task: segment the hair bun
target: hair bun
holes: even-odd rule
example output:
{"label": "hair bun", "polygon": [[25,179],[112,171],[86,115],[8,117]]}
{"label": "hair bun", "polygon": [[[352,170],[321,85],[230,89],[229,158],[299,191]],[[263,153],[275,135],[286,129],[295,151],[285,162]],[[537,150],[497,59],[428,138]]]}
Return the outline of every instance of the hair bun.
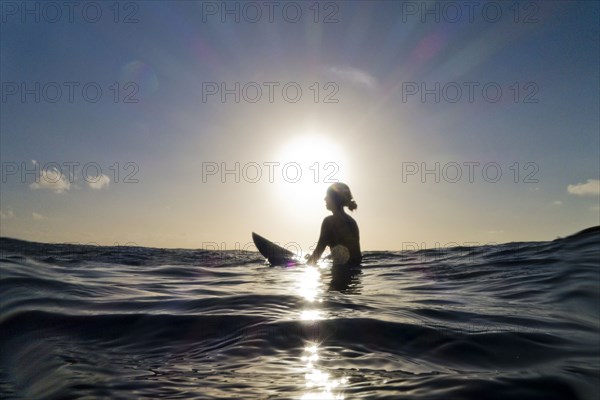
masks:
{"label": "hair bun", "polygon": [[357,204],[355,200],[353,199],[352,199],[348,202],[347,206],[350,211],[355,211],[353,210],[357,209]]}

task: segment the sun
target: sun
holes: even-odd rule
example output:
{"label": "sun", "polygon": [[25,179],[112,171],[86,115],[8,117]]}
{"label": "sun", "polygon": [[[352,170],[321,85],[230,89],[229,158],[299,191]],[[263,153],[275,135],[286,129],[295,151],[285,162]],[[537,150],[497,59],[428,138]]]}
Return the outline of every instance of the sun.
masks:
{"label": "sun", "polygon": [[281,147],[276,157],[280,173],[275,177],[279,179],[276,186],[280,195],[285,198],[285,203],[293,207],[300,207],[312,204],[322,205],[324,196],[328,186],[335,182],[342,181],[347,174],[347,163],[341,146],[326,135],[310,132],[295,136]]}

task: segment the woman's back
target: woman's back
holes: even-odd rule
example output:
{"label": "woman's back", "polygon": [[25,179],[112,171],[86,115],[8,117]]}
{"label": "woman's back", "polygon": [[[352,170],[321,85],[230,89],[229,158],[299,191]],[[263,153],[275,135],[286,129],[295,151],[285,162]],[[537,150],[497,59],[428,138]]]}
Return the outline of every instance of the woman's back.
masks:
{"label": "woman's back", "polygon": [[[361,255],[358,226],[355,220],[344,212],[326,217],[324,223],[326,226],[326,243],[330,248],[334,259],[334,263],[351,264],[359,264],[361,261]],[[345,257],[347,261],[343,261]]]}

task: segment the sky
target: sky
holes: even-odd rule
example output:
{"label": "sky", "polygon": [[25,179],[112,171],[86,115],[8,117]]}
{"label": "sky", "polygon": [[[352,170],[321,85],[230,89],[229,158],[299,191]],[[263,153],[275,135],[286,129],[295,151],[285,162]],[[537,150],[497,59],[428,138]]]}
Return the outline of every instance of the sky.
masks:
{"label": "sky", "polygon": [[156,1],[38,2],[2,1],[0,13],[0,155],[2,170],[0,197],[0,235],[34,241],[181,248],[252,249],[252,230],[285,246],[297,245],[307,252],[316,244],[322,219],[329,214],[323,202],[327,187],[337,180],[348,184],[359,207],[352,215],[359,224],[362,250],[395,250],[556,239],[600,223],[599,3],[586,1],[462,2],[407,1],[269,2]]}

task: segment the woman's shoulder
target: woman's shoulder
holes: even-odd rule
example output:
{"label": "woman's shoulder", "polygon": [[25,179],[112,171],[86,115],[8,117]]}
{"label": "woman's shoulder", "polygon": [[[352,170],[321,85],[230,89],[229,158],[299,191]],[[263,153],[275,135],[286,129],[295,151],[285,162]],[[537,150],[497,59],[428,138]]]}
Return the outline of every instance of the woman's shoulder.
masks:
{"label": "woman's shoulder", "polygon": [[351,229],[358,229],[358,226],[355,220],[350,216],[346,214],[341,215],[332,215],[325,217],[323,221],[322,226],[327,228],[338,229],[344,227],[351,227]]}
{"label": "woman's shoulder", "polygon": [[351,218],[353,217],[347,214],[345,214],[345,217],[346,221],[350,222],[353,225],[357,225],[357,224],[354,218]]}
{"label": "woman's shoulder", "polygon": [[329,215],[323,219],[322,226],[330,226],[334,223],[335,219],[333,215]]}
{"label": "woman's shoulder", "polygon": [[324,228],[327,228],[332,226],[334,222],[333,216],[331,215],[324,218],[321,225],[323,229]]}

